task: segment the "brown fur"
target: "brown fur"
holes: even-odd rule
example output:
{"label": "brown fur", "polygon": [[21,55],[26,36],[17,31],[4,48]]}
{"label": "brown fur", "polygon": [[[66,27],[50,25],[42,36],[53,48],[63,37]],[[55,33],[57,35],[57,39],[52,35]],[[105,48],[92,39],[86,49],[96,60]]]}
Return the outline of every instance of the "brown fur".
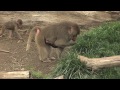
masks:
{"label": "brown fur", "polygon": [[[50,60],[51,56],[50,58],[51,51],[51,47],[54,48],[58,48],[59,50],[58,57],[59,57],[61,53],[64,49],[65,47],[74,45],[75,43],[74,37],[75,39],[79,33],[80,35],[80,30],[77,24],[76,23],[68,22],[60,22],[62,23],[57,23],[46,27],[42,30],[38,27],[34,27],[31,31],[28,38],[27,44],[26,51],[29,50],[30,46],[30,44],[34,36],[35,36],[35,43],[36,43],[39,55],[39,59],[43,61],[46,60],[48,60],[48,57]],[[36,30],[40,30],[40,32],[36,34]]]}
{"label": "brown fur", "polygon": [[23,23],[21,19],[19,19],[16,21],[12,20],[7,22],[3,24],[2,29],[0,33],[0,36],[2,36],[6,29],[7,30],[9,31],[9,38],[12,38],[14,31],[16,33],[19,39],[22,39],[21,35],[18,33],[18,28],[21,28]]}

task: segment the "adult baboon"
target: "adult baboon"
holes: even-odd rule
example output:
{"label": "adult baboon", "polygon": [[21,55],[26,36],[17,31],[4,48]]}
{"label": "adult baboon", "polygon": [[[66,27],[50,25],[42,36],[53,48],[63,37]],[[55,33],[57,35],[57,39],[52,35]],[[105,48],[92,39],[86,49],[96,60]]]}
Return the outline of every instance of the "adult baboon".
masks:
{"label": "adult baboon", "polygon": [[16,20],[18,21],[11,20],[3,24],[2,29],[0,33],[1,38],[2,37],[4,32],[6,31],[4,30],[8,30],[9,32],[9,37],[11,40],[12,37],[14,32],[15,32],[20,40],[23,38],[21,36],[18,32],[18,28],[19,30],[22,26],[23,22],[21,19]]}
{"label": "adult baboon", "polygon": [[61,53],[64,49],[65,47],[74,45],[78,34],[80,33],[80,30],[77,24],[76,23],[64,21],[64,22],[57,23],[46,27],[41,30],[40,27],[34,27],[31,31],[28,38],[27,44],[26,51],[29,50],[30,46],[30,44],[32,40],[34,37],[35,35],[35,40],[37,47],[39,55],[39,59],[44,62],[45,62],[51,61],[51,56],[50,58],[51,51],[51,47],[56,48],[60,49],[59,50],[58,57],[59,57]]}

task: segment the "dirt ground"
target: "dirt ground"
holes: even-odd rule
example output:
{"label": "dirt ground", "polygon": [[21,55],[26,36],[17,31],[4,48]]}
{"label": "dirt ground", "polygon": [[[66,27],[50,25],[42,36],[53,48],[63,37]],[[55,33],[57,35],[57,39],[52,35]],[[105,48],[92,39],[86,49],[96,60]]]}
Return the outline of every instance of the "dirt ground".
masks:
{"label": "dirt ground", "polygon": [[[93,11],[56,11],[19,11],[0,11],[0,27],[1,27],[3,23],[11,19],[11,18],[16,19],[20,18],[23,19],[24,25],[29,25],[27,26],[38,24],[43,28],[49,24],[59,22],[64,20],[71,21],[78,23],[78,24],[83,31],[87,29],[86,28],[92,27],[98,25],[102,22],[111,20],[115,20],[119,18],[119,14],[117,13],[110,14],[110,13],[102,11],[103,12]],[[0,71],[15,71],[26,70],[30,70],[32,69],[36,71],[40,71],[46,74],[50,72],[51,72],[52,68],[56,66],[57,60],[49,63],[44,63],[39,61],[38,54],[34,41],[31,45],[32,46],[30,50],[29,49],[29,53],[25,51],[27,38],[28,38],[28,35],[23,35],[23,34],[21,31],[20,33],[24,39],[26,41],[18,43],[17,44],[18,40],[15,38],[11,40],[7,38],[9,37],[7,36],[8,32],[6,32],[6,34],[4,37],[0,38],[0,49],[7,50],[11,52],[9,53],[0,52]],[[25,28],[23,29],[27,29],[29,28]]]}

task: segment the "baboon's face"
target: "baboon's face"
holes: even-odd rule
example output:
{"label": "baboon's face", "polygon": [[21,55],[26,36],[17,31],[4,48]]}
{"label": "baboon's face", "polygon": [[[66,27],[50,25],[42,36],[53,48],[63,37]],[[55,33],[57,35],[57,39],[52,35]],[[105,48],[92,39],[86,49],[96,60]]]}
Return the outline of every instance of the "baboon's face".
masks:
{"label": "baboon's face", "polygon": [[23,21],[20,19],[18,19],[17,22],[18,28],[21,29],[23,25]]}
{"label": "baboon's face", "polygon": [[77,36],[80,34],[80,29],[78,28],[71,28],[73,29],[69,30],[69,33],[68,31],[70,39],[74,41],[76,41]]}

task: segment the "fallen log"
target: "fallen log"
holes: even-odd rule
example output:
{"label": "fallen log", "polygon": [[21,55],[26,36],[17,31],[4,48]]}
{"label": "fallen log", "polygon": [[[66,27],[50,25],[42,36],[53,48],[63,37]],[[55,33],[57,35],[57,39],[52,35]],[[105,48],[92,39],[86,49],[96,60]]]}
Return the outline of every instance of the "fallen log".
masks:
{"label": "fallen log", "polygon": [[11,72],[0,72],[0,79],[28,79],[29,77],[29,71],[15,71]]}
{"label": "fallen log", "polygon": [[60,76],[59,76],[53,79],[64,79],[64,76],[62,75]]}
{"label": "fallen log", "polygon": [[101,68],[107,67],[120,66],[120,56],[119,55],[117,56],[106,57],[100,58],[88,58],[80,55],[77,57],[81,60],[80,61],[85,63],[87,67],[92,69],[93,71]]}

